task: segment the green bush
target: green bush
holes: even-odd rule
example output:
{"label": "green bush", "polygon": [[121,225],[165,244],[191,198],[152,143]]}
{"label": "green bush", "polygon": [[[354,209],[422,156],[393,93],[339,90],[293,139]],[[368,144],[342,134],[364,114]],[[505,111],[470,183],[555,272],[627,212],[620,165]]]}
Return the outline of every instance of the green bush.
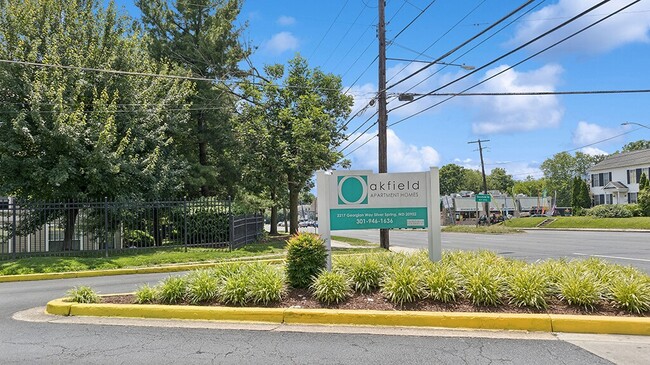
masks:
{"label": "green bush", "polygon": [[149,247],[154,245],[154,237],[148,233],[144,231],[140,230],[125,230],[123,234],[124,244],[128,247]]}
{"label": "green bush", "polygon": [[162,281],[162,282],[157,288],[159,299],[162,303],[167,304],[176,304],[181,302],[185,299],[186,289],[186,279],[182,277],[177,277],[171,276]]}
{"label": "green bush", "polygon": [[422,271],[415,267],[398,265],[393,265],[387,273],[381,286],[381,291],[384,296],[392,302],[401,305],[418,300],[426,296]]}
{"label": "green bush", "polygon": [[593,311],[603,297],[603,286],[593,273],[587,272],[574,268],[567,270],[567,271],[557,284],[559,292],[558,296],[563,301],[570,305],[577,306],[582,308],[587,311]]}
{"label": "green bush", "polygon": [[311,285],[313,278],[321,272],[326,266],[327,252],[323,241],[318,235],[306,233],[301,233],[290,238],[287,243],[287,264],[286,268],[288,281],[291,286],[295,288],[307,288]]}
{"label": "green bush", "polygon": [[459,274],[455,268],[446,264],[439,264],[434,266],[432,270],[428,273],[426,275],[424,279],[425,289],[429,298],[445,303],[452,302],[459,296],[462,288],[462,282]]}
{"label": "green bush", "polygon": [[251,274],[251,281],[248,295],[251,302],[256,303],[267,304],[270,302],[275,302],[280,301],[286,292],[286,281],[282,270],[277,267],[266,264],[255,268]]}
{"label": "green bush", "polygon": [[628,277],[616,280],[612,283],[610,288],[611,298],[614,305],[629,312],[639,314],[650,311],[650,281],[646,278],[629,276],[631,277]]}
{"label": "green bush", "polygon": [[464,273],[464,292],[467,297],[473,304],[483,306],[495,306],[501,303],[503,291],[503,278],[495,267],[478,263],[471,267],[467,267]]}
{"label": "green bush", "polygon": [[204,302],[209,302],[215,300],[217,297],[219,281],[212,273],[210,270],[197,270],[187,275],[186,294],[186,298],[190,304],[196,304]]}
{"label": "green bush", "polygon": [[629,204],[623,205],[624,208],[630,212],[630,215],[631,213],[633,217],[641,217],[644,215],[640,205],[635,203],[631,204]]}
{"label": "green bush", "polygon": [[78,286],[80,287],[75,287],[67,292],[67,300],[72,302],[89,304],[90,303],[99,303],[99,297],[93,289],[87,286]]}
{"label": "green bush", "polygon": [[543,309],[547,308],[546,298],[550,296],[550,291],[549,280],[542,268],[528,266],[514,271],[508,279],[507,293],[509,297],[509,303],[519,307],[530,307],[538,309]]}
{"label": "green bush", "polygon": [[351,281],[354,291],[361,293],[369,293],[379,288],[381,281],[385,274],[385,268],[377,259],[372,256],[365,256],[356,260],[348,270],[347,274]]}
{"label": "green bush", "polygon": [[622,205],[611,205],[598,205],[592,208],[587,210],[586,214],[589,216],[593,216],[599,218],[629,218],[633,216],[631,212]]}
{"label": "green bush", "polygon": [[310,287],[314,297],[319,301],[327,304],[336,303],[340,303],[350,296],[351,292],[351,284],[348,278],[343,273],[331,271],[322,271],[314,280]]}
{"label": "green bush", "polygon": [[135,302],[138,304],[149,304],[153,303],[157,300],[158,294],[156,289],[146,284],[137,289],[135,296]]}
{"label": "green bush", "polygon": [[237,275],[235,275],[225,278],[218,292],[218,300],[226,304],[238,305],[241,306],[246,304],[249,300],[249,288],[251,284],[251,278],[241,272]]}

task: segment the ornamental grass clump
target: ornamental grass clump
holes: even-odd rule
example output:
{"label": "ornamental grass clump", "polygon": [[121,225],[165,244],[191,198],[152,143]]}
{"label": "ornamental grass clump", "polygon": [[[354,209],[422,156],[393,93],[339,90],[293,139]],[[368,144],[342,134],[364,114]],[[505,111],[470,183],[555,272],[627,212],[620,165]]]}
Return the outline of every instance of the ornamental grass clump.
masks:
{"label": "ornamental grass clump", "polygon": [[448,264],[437,264],[424,276],[424,283],[427,297],[440,302],[447,303],[455,301],[460,295],[462,287],[462,282],[461,277],[457,270],[452,266]]}
{"label": "ornamental grass clump", "polygon": [[80,287],[75,287],[71,289],[67,292],[67,300],[72,302],[88,304],[95,303],[99,303],[99,297],[93,289],[87,286],[78,286]]}
{"label": "ornamental grass clump", "polygon": [[303,233],[292,236],[287,243],[287,264],[286,268],[287,278],[290,285],[295,288],[308,288],[312,282],[313,278],[317,276],[326,266],[327,252],[323,241],[318,235],[306,233]]}
{"label": "ornamental grass clump", "polygon": [[281,300],[286,293],[286,281],[284,273],[280,268],[266,264],[255,267],[250,274],[251,280],[249,285],[248,298],[252,303],[265,305],[271,302],[277,302]]}
{"label": "ornamental grass clump", "polygon": [[217,298],[219,281],[212,273],[210,270],[197,270],[187,275],[186,294],[186,299],[191,304],[196,304],[213,301]]}
{"label": "ornamental grass clump", "polygon": [[387,273],[381,286],[381,292],[388,300],[401,306],[405,303],[413,302],[426,296],[426,292],[424,286],[422,271],[415,267],[397,265],[393,265]]}
{"label": "ornamental grass clump", "polygon": [[224,279],[221,286],[218,291],[217,297],[219,301],[225,304],[242,306],[246,304],[250,298],[249,294],[251,282],[251,277],[242,273],[228,277]]}
{"label": "ornamental grass clump", "polygon": [[485,266],[478,263],[466,267],[463,273],[464,289],[464,294],[473,304],[481,306],[495,306],[501,303],[501,299],[503,295],[503,278],[497,268],[490,266]]}
{"label": "ornamental grass clump", "polygon": [[376,290],[379,288],[381,281],[385,274],[385,268],[374,256],[359,258],[350,266],[347,272],[347,275],[351,281],[354,291],[361,293],[368,293]]}
{"label": "ornamental grass clump", "polygon": [[315,277],[310,287],[314,298],[323,303],[329,304],[342,302],[348,298],[351,294],[351,285],[350,281],[345,274],[338,272],[323,271],[316,277]]}
{"label": "ornamental grass clump", "polygon": [[546,309],[548,305],[546,300],[550,295],[550,288],[548,279],[543,270],[533,266],[525,266],[512,271],[508,278],[507,293],[509,299],[509,303],[518,307],[529,307],[539,309]]}
{"label": "ornamental grass clump", "polygon": [[612,303],[617,307],[631,313],[641,314],[650,311],[650,280],[648,277],[634,276],[629,276],[614,281],[610,286],[610,295]]}
{"label": "ornamental grass clump", "polygon": [[567,270],[564,275],[557,284],[558,290],[558,297],[564,302],[570,305],[580,307],[587,311],[593,311],[603,298],[604,287],[592,272],[578,270],[575,266]]}
{"label": "ornamental grass clump", "polygon": [[186,289],[186,279],[182,277],[175,277],[171,276],[162,281],[162,282],[157,288],[159,300],[165,304],[176,304],[181,302],[185,299]]}
{"label": "ornamental grass clump", "polygon": [[156,302],[158,297],[157,289],[146,284],[138,288],[138,289],[135,293],[135,302],[138,304],[151,304]]}

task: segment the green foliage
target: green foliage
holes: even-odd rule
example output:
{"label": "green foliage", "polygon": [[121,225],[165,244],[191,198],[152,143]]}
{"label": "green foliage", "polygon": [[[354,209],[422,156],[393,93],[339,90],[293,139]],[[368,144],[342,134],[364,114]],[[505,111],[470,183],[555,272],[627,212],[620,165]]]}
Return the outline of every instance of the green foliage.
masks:
{"label": "green foliage", "polygon": [[283,271],[277,267],[269,265],[261,265],[253,271],[251,275],[251,281],[248,295],[251,302],[265,304],[272,302],[280,301],[286,293],[286,280]]}
{"label": "green foliage", "polygon": [[465,296],[475,305],[484,306],[495,306],[501,303],[504,286],[503,279],[500,273],[494,266],[477,263],[473,265],[468,265],[463,273],[464,289]]}
{"label": "green foliage", "polygon": [[222,285],[219,290],[218,295],[218,300],[226,304],[238,305],[240,306],[245,304],[250,300],[249,289],[252,283],[251,278],[247,275],[242,275],[240,271],[239,275],[234,275],[224,278]]}
{"label": "green foliage", "polygon": [[591,205],[591,199],[589,193],[589,188],[586,182],[581,177],[576,176],[573,180],[572,189],[571,202],[571,206],[575,215],[579,215],[580,212],[584,209],[588,209]]}
{"label": "green foliage", "polygon": [[186,288],[186,299],[191,304],[196,304],[204,302],[209,302],[214,300],[217,298],[219,285],[220,281],[214,276],[211,270],[196,270],[187,276],[186,281],[187,281]]}
{"label": "green foliage", "polygon": [[165,304],[176,304],[182,302],[185,298],[186,290],[186,286],[187,282],[185,278],[181,277],[170,276],[161,282],[161,283],[157,288],[158,296],[160,301]]}
{"label": "green foliage", "polygon": [[99,297],[93,289],[87,286],[78,286],[80,287],[75,287],[67,292],[67,300],[72,302],[89,304],[92,303],[99,303]]}
{"label": "green foliage", "polygon": [[135,293],[135,302],[138,304],[150,304],[155,302],[158,297],[157,289],[146,284],[138,288],[138,289]]}
{"label": "green foliage", "polygon": [[545,309],[547,306],[546,298],[550,296],[550,283],[549,279],[546,275],[544,270],[534,267],[528,266],[514,271],[508,279],[508,284],[507,293],[509,297],[509,302],[518,307],[530,307],[538,309]]}
{"label": "green foliage", "polygon": [[306,288],[310,286],[313,277],[326,267],[327,252],[323,240],[316,234],[302,233],[292,236],[287,243],[287,265],[286,269],[289,284],[295,288]]}
{"label": "green foliage", "polygon": [[369,293],[379,288],[381,281],[385,274],[385,267],[379,262],[375,256],[364,256],[355,260],[346,272],[351,281],[354,290],[360,293]]}
{"label": "green foliage", "polygon": [[422,271],[415,267],[404,265],[393,265],[387,273],[382,284],[381,291],[384,296],[390,301],[399,305],[407,303],[413,302],[426,296]]}
{"label": "green foliage", "polygon": [[604,289],[601,283],[594,274],[588,271],[585,272],[575,267],[566,271],[564,276],[559,281],[557,285],[559,293],[558,297],[567,304],[580,307],[587,311],[592,311],[602,299]]}
{"label": "green foliage", "polygon": [[322,271],[314,280],[310,287],[314,297],[319,301],[327,304],[336,303],[340,303],[349,297],[351,293],[351,282],[343,273],[332,271]]}
{"label": "green foliage", "polygon": [[614,305],[629,312],[639,314],[650,311],[650,280],[646,277],[639,277],[630,276],[614,280],[610,288],[611,298]]}
{"label": "green foliage", "polygon": [[637,199],[639,207],[642,212],[643,216],[648,217],[650,217],[650,188],[645,188],[638,193],[638,195]]}
{"label": "green foliage", "polygon": [[598,205],[586,211],[586,216],[592,216],[600,218],[629,218],[633,216],[633,213],[622,205],[606,205]]}
{"label": "green foliage", "polygon": [[427,273],[424,279],[425,288],[428,297],[441,302],[446,303],[455,301],[460,295],[462,287],[462,283],[461,276],[455,268],[447,264],[438,264],[433,266],[433,269]]}
{"label": "green foliage", "polygon": [[647,189],[650,187],[650,182],[648,179],[644,171],[644,173],[641,174],[639,181],[639,191]]}
{"label": "green foliage", "polygon": [[512,188],[514,186],[515,182],[512,175],[507,174],[506,170],[502,168],[493,168],[487,178],[488,189],[493,190],[498,190],[502,192],[509,192]]}
{"label": "green foliage", "polygon": [[649,149],[650,147],[650,140],[641,140],[637,141],[631,142],[623,146],[622,151],[623,152],[628,152],[640,150]]}
{"label": "green foliage", "polygon": [[466,190],[464,184],[465,181],[464,176],[464,168],[458,165],[454,164],[448,164],[441,167],[439,171],[440,191],[440,195],[448,195],[453,193],[457,193],[463,190]]}
{"label": "green foliage", "polygon": [[128,247],[146,247],[153,246],[154,242],[154,237],[148,233],[141,230],[125,230],[123,233],[124,244]]}
{"label": "green foliage", "polygon": [[603,156],[591,156],[577,151],[574,156],[567,152],[561,152],[546,160],[542,163],[540,167],[544,174],[545,179],[547,183],[546,188],[550,191],[557,193],[557,206],[571,206],[572,200],[572,183],[575,176],[584,176],[589,168],[601,160]]}

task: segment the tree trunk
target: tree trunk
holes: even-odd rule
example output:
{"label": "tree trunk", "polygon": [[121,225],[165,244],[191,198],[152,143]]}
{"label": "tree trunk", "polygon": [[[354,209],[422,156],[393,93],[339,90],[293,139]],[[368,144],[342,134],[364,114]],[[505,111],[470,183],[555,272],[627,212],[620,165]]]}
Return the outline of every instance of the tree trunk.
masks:
{"label": "tree trunk", "polygon": [[[207,149],[207,143],[204,136],[205,130],[205,126],[203,113],[199,113],[197,120],[197,132],[198,148],[198,152],[199,162],[200,166],[208,166]],[[205,184],[200,187],[201,196],[205,197],[210,196],[210,191],[209,187]]]}
{"label": "tree trunk", "polygon": [[77,208],[70,208],[66,210],[65,217],[65,225],[64,234],[63,251],[71,251],[73,248],[72,244],[73,244],[75,226],[77,215],[78,217],[79,209]]}
{"label": "tree trunk", "polygon": [[272,202],[273,202],[273,206],[271,208],[270,231],[270,235],[274,235],[272,236],[278,235],[277,224],[278,226],[278,208],[275,204],[276,195],[275,192],[272,192],[270,197]]}
{"label": "tree trunk", "polygon": [[290,225],[290,234],[298,234],[298,203],[299,199],[300,187],[293,183],[289,183],[289,193]]}

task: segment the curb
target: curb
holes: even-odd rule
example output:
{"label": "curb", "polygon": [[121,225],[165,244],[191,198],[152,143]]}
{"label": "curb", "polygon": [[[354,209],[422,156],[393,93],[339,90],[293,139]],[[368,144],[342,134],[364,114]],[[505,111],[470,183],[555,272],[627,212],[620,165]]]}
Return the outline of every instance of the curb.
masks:
{"label": "curb", "polygon": [[229,263],[244,262],[254,262],[279,263],[284,262],[284,258],[276,258],[278,259],[250,260],[224,261],[220,262],[182,265],[158,266],[152,267],[130,268],[103,270],[93,270],[70,272],[46,273],[15,275],[0,275],[0,283],[5,282],[16,282],[27,281],[50,280],[76,278],[123,275],[158,273],[178,272],[209,268]]}
{"label": "curb", "polygon": [[456,328],[494,330],[514,330],[538,332],[557,332],[603,334],[640,335],[650,336],[650,318],[642,317],[618,317],[536,314],[481,313],[388,311],[313,309],[287,308],[212,307],[160,305],[96,304],[82,304],[66,301],[62,298],[53,300],[47,303],[46,312],[53,315],[171,319],[230,321],[299,324],[348,325]]}

